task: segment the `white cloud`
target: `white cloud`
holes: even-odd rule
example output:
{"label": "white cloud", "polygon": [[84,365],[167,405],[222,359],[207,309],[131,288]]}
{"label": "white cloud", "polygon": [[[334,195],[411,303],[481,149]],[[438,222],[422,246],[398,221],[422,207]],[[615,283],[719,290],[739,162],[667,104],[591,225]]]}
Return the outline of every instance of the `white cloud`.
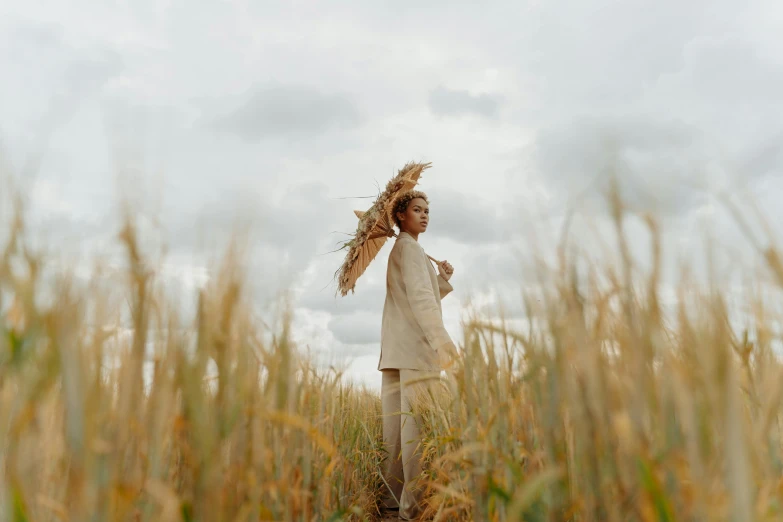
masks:
{"label": "white cloud", "polygon": [[323,93],[310,87],[270,85],[254,89],[243,103],[232,112],[215,120],[212,125],[216,130],[233,133],[250,142],[266,139],[318,136],[330,131],[335,132],[342,129],[355,127],[361,122],[359,110],[348,96],[340,94]]}

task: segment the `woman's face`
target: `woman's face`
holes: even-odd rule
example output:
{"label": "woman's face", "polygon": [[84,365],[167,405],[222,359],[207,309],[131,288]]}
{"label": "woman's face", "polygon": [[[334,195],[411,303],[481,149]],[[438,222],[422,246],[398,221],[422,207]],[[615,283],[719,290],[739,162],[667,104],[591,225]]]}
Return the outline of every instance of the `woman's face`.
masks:
{"label": "woman's face", "polygon": [[406,212],[399,214],[402,230],[417,235],[425,232],[428,224],[429,216],[429,208],[427,202],[421,198],[415,198],[409,202]]}

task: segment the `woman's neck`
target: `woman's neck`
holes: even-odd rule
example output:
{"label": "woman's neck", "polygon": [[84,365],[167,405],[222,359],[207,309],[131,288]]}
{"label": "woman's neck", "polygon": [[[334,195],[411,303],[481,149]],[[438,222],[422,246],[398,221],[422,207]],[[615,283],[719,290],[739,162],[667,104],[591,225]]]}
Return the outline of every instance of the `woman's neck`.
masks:
{"label": "woman's neck", "polygon": [[406,233],[411,236],[414,240],[418,241],[418,234],[415,234],[406,230],[402,230]]}

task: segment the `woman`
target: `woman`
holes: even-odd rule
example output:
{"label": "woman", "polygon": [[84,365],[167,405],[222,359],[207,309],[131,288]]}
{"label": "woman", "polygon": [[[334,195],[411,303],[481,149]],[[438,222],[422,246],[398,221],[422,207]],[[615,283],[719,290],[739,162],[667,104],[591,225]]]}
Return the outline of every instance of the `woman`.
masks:
{"label": "woman", "polygon": [[438,275],[418,241],[419,235],[425,232],[429,221],[428,197],[421,191],[410,191],[399,196],[394,207],[393,218],[400,231],[389,257],[387,271],[387,293],[383,311],[380,358],[378,368],[382,373],[382,402],[384,443],[387,453],[384,474],[387,487],[383,507],[388,510],[399,509],[399,518],[411,521],[420,511],[420,490],[415,483],[421,471],[421,458],[419,420],[411,414],[414,397],[426,390],[428,380],[439,377],[442,366],[456,349],[442,322],[441,299],[454,289],[449,282],[454,268],[446,261],[441,262]]}

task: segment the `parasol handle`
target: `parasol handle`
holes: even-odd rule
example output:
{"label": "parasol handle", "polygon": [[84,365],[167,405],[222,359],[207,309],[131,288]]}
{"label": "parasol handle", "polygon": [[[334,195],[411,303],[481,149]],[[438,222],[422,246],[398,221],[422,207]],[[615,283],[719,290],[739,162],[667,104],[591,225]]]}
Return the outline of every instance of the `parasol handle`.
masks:
{"label": "parasol handle", "polygon": [[441,263],[441,262],[432,257],[427,254],[427,256],[428,258],[436,263],[436,265],[440,265]]}

